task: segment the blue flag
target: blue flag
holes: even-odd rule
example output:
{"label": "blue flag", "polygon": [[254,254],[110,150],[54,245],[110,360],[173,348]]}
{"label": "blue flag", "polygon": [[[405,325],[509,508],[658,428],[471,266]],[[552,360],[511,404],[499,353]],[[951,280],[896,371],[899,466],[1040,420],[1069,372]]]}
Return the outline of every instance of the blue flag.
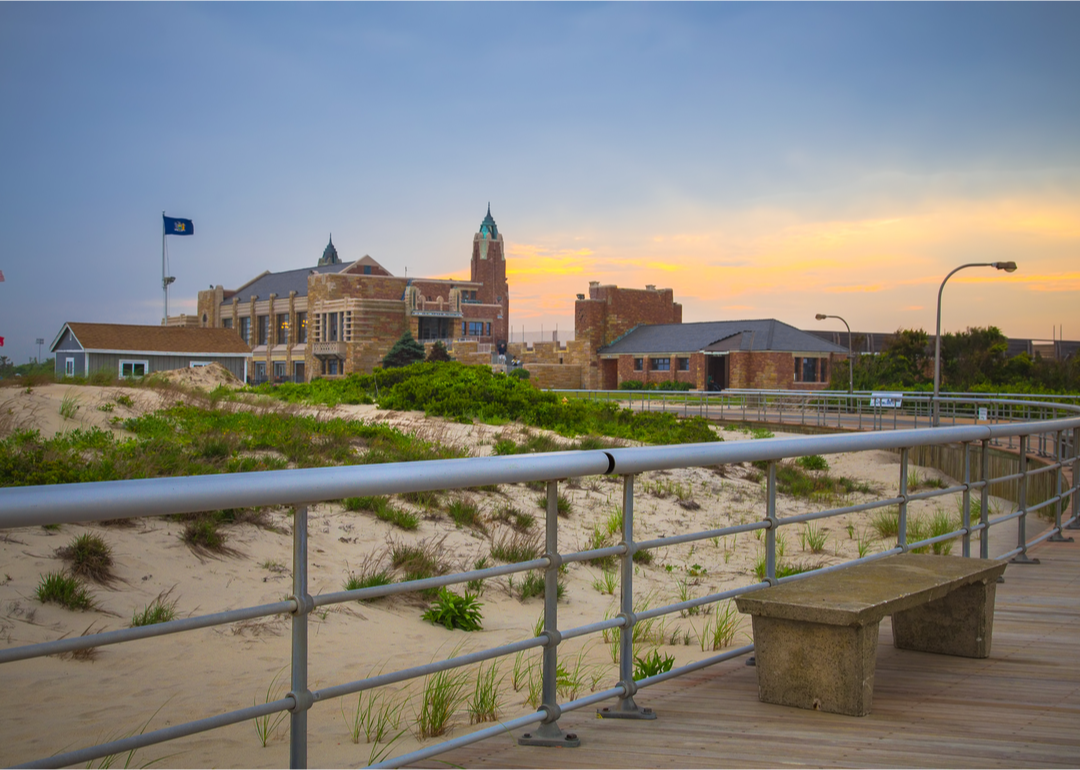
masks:
{"label": "blue flag", "polygon": [[164,233],[167,235],[180,235],[184,236],[193,234],[194,230],[192,220],[179,218],[174,218],[163,215],[164,225]]}

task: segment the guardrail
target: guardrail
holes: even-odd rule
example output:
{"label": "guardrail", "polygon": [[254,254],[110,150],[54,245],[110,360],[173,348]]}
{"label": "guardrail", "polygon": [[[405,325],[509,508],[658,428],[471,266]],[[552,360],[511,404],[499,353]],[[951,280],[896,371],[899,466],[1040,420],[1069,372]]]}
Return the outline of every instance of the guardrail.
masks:
{"label": "guardrail", "polygon": [[[536,712],[394,758],[377,766],[397,766],[425,759],[449,749],[539,723],[522,743],[574,745],[558,726],[559,715],[617,697],[619,705],[606,711],[609,716],[648,718],[656,716],[634,702],[640,689],[752,651],[751,644],[636,682],[633,677],[633,627],[640,622],[716,602],[813,573],[777,578],[777,545],[779,528],[889,506],[898,506],[898,539],[893,549],[822,569],[833,570],[959,537],[964,556],[971,556],[971,537],[979,536],[979,558],[989,558],[989,529],[1016,519],[1018,543],[1002,557],[1027,562],[1027,548],[1045,539],[1061,539],[1064,528],[1077,528],[1080,521],[1080,408],[1057,407],[1073,414],[1044,421],[827,435],[726,443],[617,449],[405,463],[0,489],[0,529],[260,506],[293,506],[292,595],[282,601],[145,626],[0,650],[1,664],[278,615],[291,615],[291,689],[284,698],[32,761],[22,767],[63,767],[285,711],[290,713],[290,765],[299,768],[307,765],[307,711],[334,698],[535,648],[543,648],[541,707]],[[530,561],[371,588],[309,595],[308,504],[347,497],[452,489],[529,481],[546,481],[545,554]],[[544,625],[538,636],[436,662],[313,689],[308,684],[308,621],[317,608],[541,569],[545,572]],[[754,522],[642,541],[634,540],[634,478],[642,472],[760,461],[766,464],[764,517]],[[763,579],[736,588],[635,613],[633,556],[637,552],[763,529],[766,561]],[[900,451],[899,494],[868,502],[780,517],[777,511],[777,466],[784,459],[881,449]],[[622,541],[618,545],[566,554],[558,552],[558,491],[560,480],[602,473],[622,476]],[[560,565],[615,555],[620,561],[620,614],[573,628],[559,627],[556,579]],[[556,685],[559,645],[566,640],[615,629],[619,631],[619,682],[614,687],[560,704]],[[912,448],[957,443],[964,447],[964,474],[958,485],[914,493],[908,490],[908,453]],[[909,502],[962,492],[961,528],[952,532],[908,543]],[[989,479],[987,446],[1008,437],[1021,447],[1019,473]],[[991,518],[988,497],[991,484],[1018,479],[1020,488],[1017,510]],[[1054,473],[1056,494],[1038,505],[1028,505],[1025,493],[1028,478]],[[1026,540],[1027,515],[1053,507],[1054,525],[1034,540]],[[1032,441],[1053,448],[1052,461],[1034,469],[1027,460]],[[971,468],[972,445],[981,445],[981,470]],[[972,521],[972,495],[980,499],[978,520]],[[1067,501],[1072,510],[1063,522]]]}

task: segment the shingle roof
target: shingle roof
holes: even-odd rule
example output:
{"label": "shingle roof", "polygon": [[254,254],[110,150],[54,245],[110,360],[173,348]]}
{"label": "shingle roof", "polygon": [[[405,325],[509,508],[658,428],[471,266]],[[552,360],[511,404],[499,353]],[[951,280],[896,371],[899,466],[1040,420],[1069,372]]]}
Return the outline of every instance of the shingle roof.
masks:
{"label": "shingle roof", "polygon": [[600,349],[601,354],[639,354],[737,350],[829,353],[847,353],[846,349],[821,339],[774,319],[647,325],[637,327],[611,344]]}
{"label": "shingle roof", "polygon": [[300,296],[306,296],[308,288],[308,276],[313,273],[334,273],[343,272],[345,268],[341,263],[312,267],[308,267],[275,273],[265,273],[237,290],[236,294],[241,302],[249,301],[252,295],[261,300],[268,299],[270,294],[274,294],[279,297],[288,297],[291,290],[295,292]]}
{"label": "shingle roof", "polygon": [[[70,329],[84,350],[104,350],[175,353],[208,354],[250,354],[250,348],[234,330],[221,328],[175,327],[69,322],[65,326]],[[57,342],[63,333],[62,329]]]}
{"label": "shingle roof", "polygon": [[313,273],[319,274],[332,273],[348,273],[355,267],[369,265],[384,270],[383,266],[369,256],[365,256],[350,264],[338,263],[301,268],[275,273],[266,272],[241,287],[234,292],[241,302],[249,301],[253,295],[259,300],[268,299],[270,294],[274,294],[278,297],[288,297],[291,290],[299,296],[306,296],[308,289],[308,276]]}

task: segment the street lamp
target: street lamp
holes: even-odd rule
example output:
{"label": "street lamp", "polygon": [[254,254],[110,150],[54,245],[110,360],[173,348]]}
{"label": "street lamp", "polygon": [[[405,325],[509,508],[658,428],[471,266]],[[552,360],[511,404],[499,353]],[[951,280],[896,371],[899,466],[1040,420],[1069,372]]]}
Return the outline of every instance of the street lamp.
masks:
{"label": "street lamp", "polygon": [[935,341],[934,386],[933,399],[933,412],[932,423],[934,427],[938,427],[940,423],[940,405],[939,401],[940,381],[941,335],[941,308],[942,294],[946,283],[951,276],[960,270],[971,267],[990,267],[1010,273],[1016,271],[1017,267],[1016,262],[1010,261],[1008,262],[978,263],[964,264],[952,270],[943,280],[939,289],[937,305],[937,315]]}
{"label": "street lamp", "polygon": [[815,318],[820,321],[829,318],[834,318],[842,321],[847,329],[848,335],[849,361],[849,394],[853,394],[853,364],[852,341],[850,327],[846,321],[842,317],[834,315],[829,315],[818,313]]}

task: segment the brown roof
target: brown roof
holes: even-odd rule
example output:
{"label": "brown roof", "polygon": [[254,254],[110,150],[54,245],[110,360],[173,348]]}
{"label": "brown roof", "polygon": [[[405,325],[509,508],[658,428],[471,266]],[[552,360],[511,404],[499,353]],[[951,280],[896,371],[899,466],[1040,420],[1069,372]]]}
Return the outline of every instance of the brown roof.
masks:
{"label": "brown roof", "polygon": [[67,326],[85,350],[106,350],[171,353],[218,354],[250,354],[250,348],[234,330],[221,328],[176,327],[69,322]]}

